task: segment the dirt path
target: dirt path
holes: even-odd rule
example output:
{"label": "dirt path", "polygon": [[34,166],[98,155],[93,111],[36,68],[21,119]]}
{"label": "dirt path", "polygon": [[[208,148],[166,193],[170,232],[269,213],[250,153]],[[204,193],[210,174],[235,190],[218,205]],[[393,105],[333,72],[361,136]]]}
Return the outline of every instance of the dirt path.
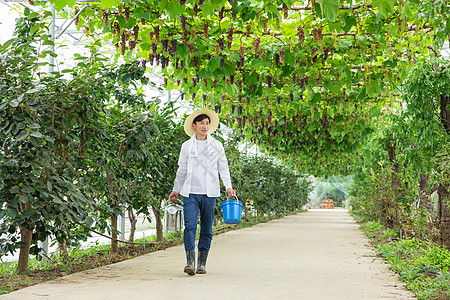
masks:
{"label": "dirt path", "polygon": [[262,224],[253,227],[230,232],[214,237],[212,248],[207,265],[208,274],[190,277],[181,272],[185,262],[183,246],[179,246],[108,266],[67,276],[46,284],[41,284],[0,297],[0,299],[127,299],[299,299],[358,299],[415,299],[412,293],[406,290],[394,274],[389,271],[388,265],[379,260],[373,261],[373,250],[367,245],[368,241],[346,210],[336,209],[334,210],[315,210]]}

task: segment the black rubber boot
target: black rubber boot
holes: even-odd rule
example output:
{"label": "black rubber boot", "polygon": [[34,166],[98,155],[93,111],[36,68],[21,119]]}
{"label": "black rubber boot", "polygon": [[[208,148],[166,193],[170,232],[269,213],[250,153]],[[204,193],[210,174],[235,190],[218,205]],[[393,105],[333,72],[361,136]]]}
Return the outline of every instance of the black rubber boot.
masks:
{"label": "black rubber boot", "polygon": [[195,275],[195,251],[186,251],[186,254],[187,264],[184,269],[184,272],[191,276]]}
{"label": "black rubber boot", "polygon": [[197,270],[196,273],[199,274],[206,274],[206,262],[208,254],[208,252],[199,251],[198,254]]}

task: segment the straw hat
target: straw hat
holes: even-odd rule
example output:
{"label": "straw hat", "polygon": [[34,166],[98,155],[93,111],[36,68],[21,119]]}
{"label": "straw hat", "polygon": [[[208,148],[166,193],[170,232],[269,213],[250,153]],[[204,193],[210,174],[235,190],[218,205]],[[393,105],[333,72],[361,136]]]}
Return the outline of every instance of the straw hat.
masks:
{"label": "straw hat", "polygon": [[219,115],[212,110],[208,109],[203,109],[194,112],[190,115],[189,115],[185,121],[184,126],[185,133],[190,136],[194,136],[192,135],[196,132],[195,131],[192,126],[193,122],[194,119],[198,116],[202,114],[206,114],[210,119],[210,122],[209,129],[208,133],[213,133],[217,128],[219,124]]}

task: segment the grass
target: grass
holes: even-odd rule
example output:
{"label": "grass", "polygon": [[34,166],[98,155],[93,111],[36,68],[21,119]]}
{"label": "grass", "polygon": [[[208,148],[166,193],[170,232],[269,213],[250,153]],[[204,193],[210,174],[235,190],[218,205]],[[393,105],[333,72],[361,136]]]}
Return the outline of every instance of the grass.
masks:
{"label": "grass", "polygon": [[413,238],[400,239],[400,231],[389,229],[375,221],[361,223],[361,228],[368,236],[381,254],[391,265],[391,270],[397,273],[401,281],[405,282],[408,288],[413,291],[418,299],[431,300],[439,300],[450,299],[450,259],[450,251],[434,243]]}
{"label": "grass", "polygon": [[[183,232],[169,232],[160,244],[156,242],[156,235],[148,236],[145,239],[145,249],[143,238],[135,239],[135,242],[142,245],[131,245],[119,246],[119,253],[110,253],[110,245],[95,245],[85,248],[78,247],[69,250],[69,258],[64,260],[56,253],[51,254],[47,261],[30,258],[28,271],[27,274],[21,275],[17,274],[17,262],[7,263],[0,264],[0,295],[9,293],[16,290],[51,280],[74,273],[85,270],[92,269],[132,258],[145,254],[175,246],[183,243]],[[286,214],[281,215],[276,215],[257,217],[252,217],[247,219],[243,219],[241,223],[233,225],[221,224],[213,227],[213,234],[216,235],[228,231],[251,226],[285,216]],[[293,214],[301,212],[303,210],[298,210],[288,214]],[[199,230],[197,230],[197,239],[199,234]]]}

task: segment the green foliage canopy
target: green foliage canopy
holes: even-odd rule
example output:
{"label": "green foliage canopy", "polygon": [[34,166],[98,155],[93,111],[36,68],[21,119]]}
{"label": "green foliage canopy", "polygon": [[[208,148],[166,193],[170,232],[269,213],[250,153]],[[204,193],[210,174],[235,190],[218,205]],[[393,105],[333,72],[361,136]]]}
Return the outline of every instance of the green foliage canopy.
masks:
{"label": "green foliage canopy", "polygon": [[[166,77],[168,89],[180,87],[199,105],[215,108],[237,131],[269,152],[289,160],[301,170],[320,175],[349,172],[346,162],[353,160],[358,147],[375,126],[373,122],[383,111],[384,106],[396,100],[396,86],[401,85],[411,69],[412,62],[425,56],[433,55],[447,37],[450,20],[449,8],[444,1],[378,1],[337,1],[333,0],[309,1],[215,1],[205,0],[157,1],[144,2],[106,1],[90,4],[79,17],[78,26],[90,35],[99,34],[113,43],[125,58],[142,57],[152,65],[159,65]],[[53,1],[60,7],[73,4],[63,1]]]}

